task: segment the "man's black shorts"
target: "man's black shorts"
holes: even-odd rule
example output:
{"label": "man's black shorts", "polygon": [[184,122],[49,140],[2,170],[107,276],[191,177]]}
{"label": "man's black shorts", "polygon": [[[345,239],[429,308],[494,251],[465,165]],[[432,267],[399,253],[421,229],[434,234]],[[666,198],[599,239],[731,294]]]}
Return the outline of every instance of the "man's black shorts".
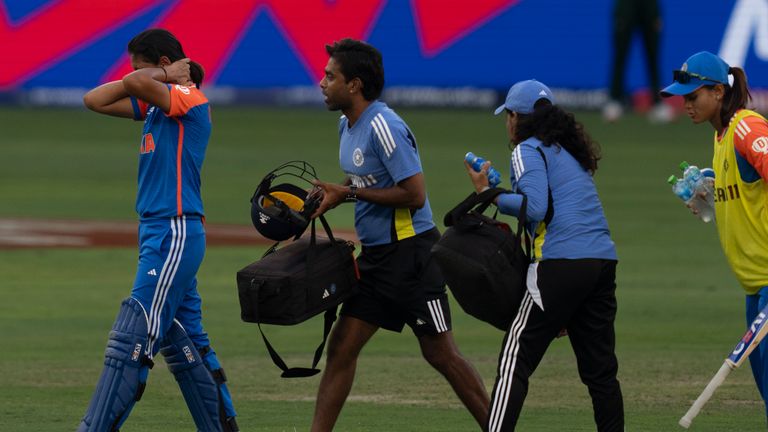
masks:
{"label": "man's black shorts", "polygon": [[341,315],[351,316],[392,331],[401,332],[405,324],[409,325],[417,336],[442,333],[451,329],[451,318],[444,281],[436,262],[431,258],[430,249],[440,236],[437,227],[416,236],[390,244],[364,247],[357,259],[360,272],[359,293],[343,303]]}

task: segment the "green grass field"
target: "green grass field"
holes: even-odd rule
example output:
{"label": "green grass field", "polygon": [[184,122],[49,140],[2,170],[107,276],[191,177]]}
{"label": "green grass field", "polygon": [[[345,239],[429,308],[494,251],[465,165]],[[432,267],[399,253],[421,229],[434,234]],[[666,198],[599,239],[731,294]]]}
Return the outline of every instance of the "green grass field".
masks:
{"label": "green grass field", "polygon": [[[670,125],[652,126],[642,117],[630,117],[608,126],[593,112],[578,115],[602,146],[604,158],[595,178],[619,254],[617,344],[628,431],[678,431],[677,421],[718,368],[744,330],[743,294],[726,264],[713,226],[695,220],[672,194],[665,181],[682,159],[706,167],[711,161],[711,128],[691,125],[686,118]],[[121,299],[129,294],[135,269],[136,249],[46,249],[0,250],[0,331],[4,353],[0,357],[0,431],[74,431],[86,407],[101,368],[104,344]],[[0,217],[134,220],[133,205],[140,124],[74,110],[33,110],[0,108],[2,156],[0,160]],[[209,223],[249,224],[249,198],[260,178],[282,161],[300,158],[315,164],[322,179],[339,180],[336,114],[319,110],[219,109],[214,111],[214,131],[203,174],[205,199]],[[227,371],[243,431],[303,431],[309,429],[319,377],[291,380],[281,379],[253,325],[240,322],[234,272],[259,257],[261,251],[251,247],[211,247],[199,275],[207,329]],[[478,430],[445,381],[420,358],[415,339],[407,329],[402,335],[380,332],[362,353],[355,385],[338,423],[338,431],[457,431]],[[431,203],[437,220],[472,189],[461,162],[464,153],[471,150],[492,160],[506,176],[509,158],[502,120],[485,112],[404,110],[400,112],[418,137]],[[567,338],[555,341],[532,379],[518,431],[594,431],[590,400],[580,381]],[[748,431],[765,429],[765,414],[748,366],[731,375],[690,428],[695,431]],[[142,398],[122,430],[190,431],[194,427],[174,380],[159,359]],[[455,336],[462,351],[477,367],[490,391],[502,333],[463,314],[453,302]],[[265,326],[266,333],[290,365],[307,366],[322,333],[319,320],[292,327]],[[352,208],[339,207],[328,216],[334,227],[352,228]]]}

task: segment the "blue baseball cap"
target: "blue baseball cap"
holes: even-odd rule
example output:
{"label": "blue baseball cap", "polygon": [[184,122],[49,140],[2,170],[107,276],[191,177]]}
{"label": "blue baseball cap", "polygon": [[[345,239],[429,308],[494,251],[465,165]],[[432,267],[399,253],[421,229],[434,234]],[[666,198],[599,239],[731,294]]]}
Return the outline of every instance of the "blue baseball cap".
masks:
{"label": "blue baseball cap", "polygon": [[686,95],[695,91],[699,88],[705,85],[713,85],[720,84],[729,85],[728,74],[730,67],[726,62],[716,55],[706,51],[702,51],[695,54],[688,58],[682,66],[680,70],[675,70],[673,76],[674,82],[670,85],[663,89],[659,94],[663,97],[668,97],[678,95]]}
{"label": "blue baseball cap", "polygon": [[536,80],[527,80],[518,82],[512,86],[509,90],[504,103],[495,110],[494,114],[497,115],[501,113],[506,109],[521,114],[529,114],[533,112],[535,103],[540,99],[548,99],[553,105],[555,104],[554,97],[550,89],[542,83]]}

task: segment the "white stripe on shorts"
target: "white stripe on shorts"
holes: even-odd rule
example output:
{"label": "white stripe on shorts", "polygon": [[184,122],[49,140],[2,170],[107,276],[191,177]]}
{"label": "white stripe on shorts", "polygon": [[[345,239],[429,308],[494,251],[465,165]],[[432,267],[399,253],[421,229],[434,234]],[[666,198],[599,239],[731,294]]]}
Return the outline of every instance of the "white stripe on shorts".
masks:
{"label": "white stripe on shorts", "polygon": [[435,326],[438,333],[440,333],[448,331],[441,305],[439,299],[435,299],[427,302],[427,304]]}

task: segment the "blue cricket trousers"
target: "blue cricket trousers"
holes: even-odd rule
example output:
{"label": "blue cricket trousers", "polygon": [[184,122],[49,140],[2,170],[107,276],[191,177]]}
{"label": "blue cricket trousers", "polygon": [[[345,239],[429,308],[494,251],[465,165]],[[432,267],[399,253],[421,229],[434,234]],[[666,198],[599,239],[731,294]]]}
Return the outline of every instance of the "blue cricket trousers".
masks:
{"label": "blue cricket trousers", "polygon": [[[766,404],[766,414],[768,417],[768,392],[768,342],[764,339],[753,352],[749,355],[751,370],[761,396]],[[746,317],[748,327],[752,322],[768,303],[768,287],[764,287],[759,290],[757,294],[746,296]]]}
{"label": "blue cricket trousers", "polygon": [[149,332],[148,354],[152,357],[157,353],[164,335],[174,320],[178,320],[197,347],[209,346],[209,340],[201,325],[201,299],[197,289],[197,280],[196,275],[205,254],[205,232],[203,222],[199,216],[178,216],[173,218],[145,219],[141,221],[139,227],[139,261],[134,284],[131,295],[141,303],[147,316]]}

